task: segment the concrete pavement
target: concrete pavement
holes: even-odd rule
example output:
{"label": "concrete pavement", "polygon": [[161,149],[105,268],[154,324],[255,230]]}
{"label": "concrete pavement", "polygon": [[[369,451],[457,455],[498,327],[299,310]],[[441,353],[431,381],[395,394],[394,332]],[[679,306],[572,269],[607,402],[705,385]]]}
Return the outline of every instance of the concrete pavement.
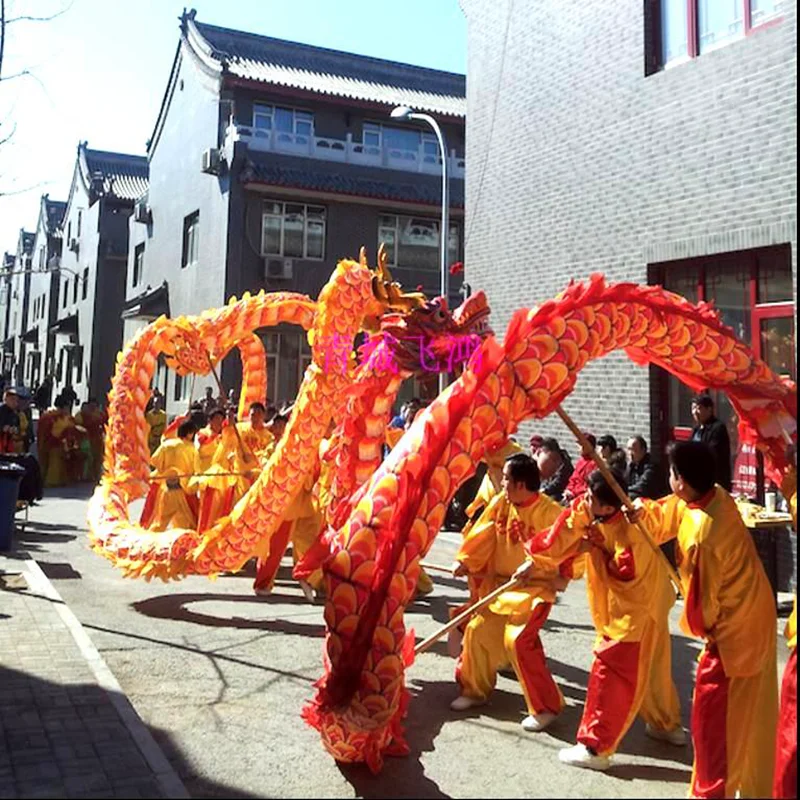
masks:
{"label": "concrete pavement", "polygon": [[[581,583],[571,586],[554,609],[542,637],[551,668],[567,699],[567,709],[546,734],[526,734],[518,724],[525,713],[518,683],[502,676],[489,705],[458,715],[447,706],[457,692],[453,677],[454,663],[442,642],[418,659],[407,675],[413,697],[406,726],[411,756],[389,760],[380,776],[372,776],[364,766],[337,766],[321,747],[317,733],[303,723],[299,714],[322,670],[322,607],[308,605],[290,575],[287,561],[272,597],[258,600],[251,592],[252,571],[211,581],[197,577],[171,584],[128,581],[88,549],[85,532],[86,492],[64,492],[31,511],[31,525],[22,540],[76,616],[193,797],[584,797],[684,797],[690,775],[691,751],[648,740],[639,721],[625,739],[611,771],[603,775],[565,767],[557,761],[557,749],[573,742],[585,695],[594,632]],[[463,581],[433,574],[436,592],[411,606],[406,620],[422,638],[446,621],[448,608],[466,597]],[[687,722],[697,643],[681,636],[673,625],[674,672]],[[456,551],[458,535],[445,533],[438,538],[428,560],[448,565]]]}

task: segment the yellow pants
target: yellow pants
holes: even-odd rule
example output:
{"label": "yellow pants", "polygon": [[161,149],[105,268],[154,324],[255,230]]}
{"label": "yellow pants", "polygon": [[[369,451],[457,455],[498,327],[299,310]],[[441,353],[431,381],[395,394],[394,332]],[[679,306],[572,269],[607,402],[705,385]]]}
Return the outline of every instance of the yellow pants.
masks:
{"label": "yellow pants", "polygon": [[183,489],[170,489],[164,485],[159,488],[154,514],[149,529],[156,532],[165,530],[171,527],[175,528],[196,529],[196,518],[188,503],[187,496]]}
{"label": "yellow pants", "polygon": [[692,736],[695,754],[691,795],[700,798],[733,798],[738,790],[742,798],[762,798],[771,796],[773,779],[778,707],[777,655],[774,637],[761,671],[750,677],[730,677],[726,675],[721,659],[714,645],[707,646],[699,660],[692,710]]}
{"label": "yellow pants", "polygon": [[564,699],[547,668],[539,633],[549,614],[551,603],[536,598],[530,611],[505,615],[497,614],[487,609],[474,616],[466,626],[461,653],[456,670],[456,678],[461,686],[463,695],[485,701],[496,685],[497,671],[510,663],[522,687],[529,714],[534,715],[544,712],[559,714],[564,705]]}

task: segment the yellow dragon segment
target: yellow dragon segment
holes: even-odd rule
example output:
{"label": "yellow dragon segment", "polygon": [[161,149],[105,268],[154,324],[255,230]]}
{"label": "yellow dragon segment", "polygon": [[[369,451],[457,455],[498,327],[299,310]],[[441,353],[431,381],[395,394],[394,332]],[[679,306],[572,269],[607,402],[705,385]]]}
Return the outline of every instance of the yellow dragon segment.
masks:
{"label": "yellow dragon segment", "polygon": [[[233,299],[224,309],[172,320],[161,318],[140,332],[121,354],[109,398],[109,420],[105,461],[105,474],[90,503],[88,520],[92,547],[128,575],[167,579],[189,574],[210,574],[238,570],[252,555],[258,544],[273,535],[316,460],[319,444],[352,376],[352,341],[366,321],[376,319],[401,296],[397,287],[386,287],[383,274],[371,271],[363,261],[341,261],[316,303],[303,296],[287,293]],[[245,395],[248,400],[261,390],[253,360],[263,355],[251,337],[255,330],[289,321],[308,329],[313,358],[303,381],[287,431],[253,487],[231,512],[201,536],[194,531],[174,529],[154,534],[129,521],[129,502],[145,494],[149,472],[144,411],[159,354],[180,374],[206,374],[233,346],[239,346],[245,358]]]}

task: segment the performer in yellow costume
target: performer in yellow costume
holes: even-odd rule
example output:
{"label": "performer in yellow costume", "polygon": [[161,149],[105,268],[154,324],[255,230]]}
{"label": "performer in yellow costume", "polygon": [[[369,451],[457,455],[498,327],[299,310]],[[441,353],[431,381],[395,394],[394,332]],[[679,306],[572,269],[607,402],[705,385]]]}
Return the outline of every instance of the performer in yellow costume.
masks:
{"label": "performer in yellow costume", "polygon": [[194,443],[197,427],[193,421],[185,421],[178,427],[178,437],[169,439],[163,442],[152,456],[151,462],[155,470],[156,495],[151,518],[148,522],[148,529],[155,531],[162,531],[171,527],[193,529],[196,525],[196,502],[190,488],[191,477],[197,470],[197,453]]}
{"label": "performer in yellow costume", "polygon": [[198,512],[197,531],[202,532],[214,525],[223,514],[223,506],[230,500],[228,496],[229,488],[235,484],[235,479],[225,473],[226,468],[215,462],[215,456],[220,445],[225,418],[225,412],[221,409],[214,409],[208,417],[208,425],[199,431],[197,437],[197,465],[198,477],[192,482],[191,487],[196,489],[198,496]]}
{"label": "performer in yellow costume", "polygon": [[208,425],[197,432],[198,472],[205,473],[212,465],[216,451],[220,441],[225,421],[225,412],[218,408],[212,410],[208,417]]}
{"label": "performer in yellow costume", "polygon": [[[451,709],[459,711],[485,703],[495,686],[498,669],[510,663],[522,686],[529,715],[521,724],[528,731],[541,731],[563,710],[563,698],[547,668],[539,633],[555,600],[556,588],[564,588],[558,563],[550,560],[545,552],[536,556],[536,568],[529,576],[537,585],[523,586],[504,593],[487,608],[475,615],[466,626],[461,655],[456,670],[456,679],[461,687],[461,695],[452,702]],[[480,585],[480,595],[484,596],[509,579],[526,559],[524,543],[553,524],[564,510],[559,504],[539,492],[540,476],[536,461],[520,452],[506,460],[502,479],[502,492],[494,498],[464,540],[456,557],[455,575],[480,573],[485,576]]]}
{"label": "performer in yellow costume", "polygon": [[74,454],[76,437],[75,422],[68,409],[70,405],[64,401],[60,401],[56,407],[55,413],[46,428],[46,440],[45,444],[47,469],[45,476],[45,487],[63,486],[69,483],[71,478],[71,458]]}
{"label": "performer in yellow costume", "polygon": [[[797,598],[795,594],[793,609],[785,628],[785,634],[790,651],[790,655],[785,668],[782,682],[777,736],[773,798],[797,798],[797,634]],[[782,482],[781,491],[788,501],[795,529],[797,529],[797,492],[796,447],[792,445],[789,460],[794,463]]]}
{"label": "performer in yellow costume", "polygon": [[[562,557],[565,548],[587,553],[586,574],[588,600],[597,635],[584,710],[575,746],[560,750],[558,759],[567,764],[599,770],[607,769],[620,742],[639,713],[645,719],[647,735],[678,745],[685,744],[685,733],[680,725],[680,710],[677,692],[671,678],[671,657],[668,618],[675,596],[662,557],[651,548],[640,531],[626,519],[621,510],[621,502],[600,472],[593,472],[587,479],[588,488],[585,497],[574,501],[571,511],[558,521],[566,528],[559,532],[557,541]],[[625,486],[624,477],[614,474],[621,486]]]}
{"label": "performer in yellow costume", "polygon": [[772,793],[778,704],[776,653],[776,611],[772,590],[749,533],[730,494],[714,483],[715,467],[714,456],[705,444],[698,442],[680,442],[670,448],[670,483],[674,495],[657,502],[645,502],[644,522],[663,540],[677,536],[676,555],[685,601],[681,627],[688,633],[706,641],[697,670],[692,711],[692,735],[695,756],[690,796],[698,798],[734,797],[738,791],[742,797],[768,797]]}
{"label": "performer in yellow costume", "polygon": [[151,407],[145,414],[145,420],[149,426],[148,439],[148,444],[151,454],[158,448],[167,425],[167,414],[161,406],[161,402],[160,398],[155,398]]}

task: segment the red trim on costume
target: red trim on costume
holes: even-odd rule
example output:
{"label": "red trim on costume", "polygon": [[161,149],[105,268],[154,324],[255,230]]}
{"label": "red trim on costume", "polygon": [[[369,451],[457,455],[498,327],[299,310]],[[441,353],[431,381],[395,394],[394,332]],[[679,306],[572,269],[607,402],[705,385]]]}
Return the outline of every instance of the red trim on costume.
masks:
{"label": "red trim on costume", "polygon": [[705,638],[708,634],[705,627],[702,605],[702,592],[700,570],[700,553],[698,549],[695,554],[695,565],[690,580],[685,606],[685,617],[692,633],[699,638]]}
{"label": "red trim on costume", "polygon": [[607,562],[607,568],[610,575],[615,578],[622,581],[629,581],[635,579],[635,568],[634,555],[631,548],[627,547],[618,556],[609,555]]}
{"label": "red trim on costume", "polygon": [[217,520],[211,518],[211,513],[214,503],[214,499],[219,490],[212,487],[206,487],[203,493],[198,516],[197,529],[197,533],[202,533],[213,525]]}
{"label": "red trim on costume", "polygon": [[640,642],[618,642],[603,636],[603,641],[596,649],[589,679],[584,710],[576,741],[601,754],[613,753],[618,742],[626,731],[625,725],[628,720],[636,691],[640,650]]}
{"label": "red trim on costume", "polygon": [[140,525],[144,528],[149,528],[152,522],[156,506],[156,501],[159,489],[157,481],[153,481],[150,486],[140,517]]}
{"label": "red trim on costume", "polygon": [[695,765],[691,796],[697,798],[725,798],[727,778],[727,720],[729,679],[725,674],[721,659],[715,646],[710,646],[702,653],[698,666],[693,701],[691,720],[693,742],[695,754]]}
{"label": "red trim on costume", "polygon": [[688,507],[694,509],[705,509],[711,502],[714,498],[716,493],[716,486],[711,489],[711,490],[701,497],[694,501],[688,504]]}
{"label": "red trim on costume", "polygon": [[531,616],[523,631],[517,637],[514,644],[520,676],[536,714],[547,712],[558,714],[562,709],[562,697],[547,667],[545,655],[539,633],[548,617],[552,604],[548,603],[540,603],[535,607]]}
{"label": "red trim on costume", "polygon": [[293,521],[284,521],[271,539],[268,557],[264,560],[258,558],[257,565],[257,574],[253,585],[253,589],[261,589],[270,588],[273,583],[282,559],[288,546]]}
{"label": "red trim on costume", "polygon": [[572,512],[572,508],[566,508],[561,513],[553,525],[539,532],[523,544],[526,553],[531,556],[549,549],[553,544],[565,526]]}
{"label": "red trim on costume", "polygon": [[785,668],[782,683],[776,745],[775,772],[773,794],[773,798],[797,798],[797,653],[795,648],[791,653]]}

